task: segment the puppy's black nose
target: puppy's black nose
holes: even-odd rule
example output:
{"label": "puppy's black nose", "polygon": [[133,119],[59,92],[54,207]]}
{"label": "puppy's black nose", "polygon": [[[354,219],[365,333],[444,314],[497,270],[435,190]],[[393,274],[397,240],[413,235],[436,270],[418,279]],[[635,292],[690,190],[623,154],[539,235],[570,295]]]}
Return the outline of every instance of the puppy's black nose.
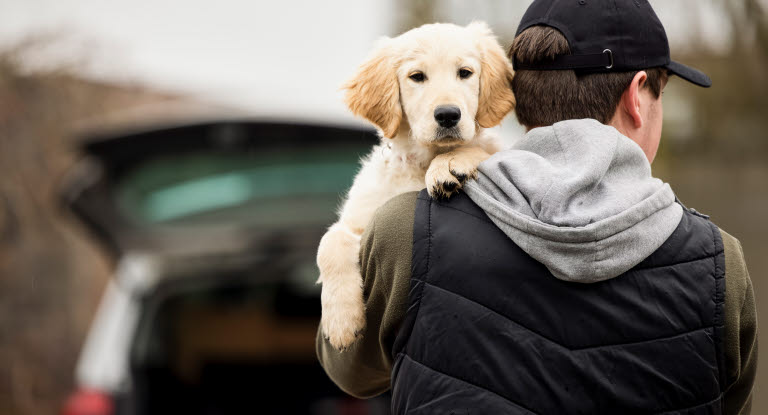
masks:
{"label": "puppy's black nose", "polygon": [[448,128],[454,127],[457,124],[461,117],[461,113],[460,109],[456,106],[448,105],[441,105],[436,108],[434,112],[434,117],[437,122],[441,127]]}

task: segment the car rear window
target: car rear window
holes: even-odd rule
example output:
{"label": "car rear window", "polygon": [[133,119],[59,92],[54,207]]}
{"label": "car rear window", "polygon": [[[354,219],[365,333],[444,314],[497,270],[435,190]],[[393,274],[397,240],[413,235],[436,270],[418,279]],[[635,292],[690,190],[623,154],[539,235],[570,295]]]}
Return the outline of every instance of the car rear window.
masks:
{"label": "car rear window", "polygon": [[285,149],[248,153],[214,152],[183,154],[153,158],[135,167],[123,176],[116,189],[117,204],[124,215],[140,225],[185,225],[238,224],[266,226],[311,225],[331,221],[344,193],[348,189],[359,166],[359,157],[366,149],[343,147],[338,149],[310,150]]}

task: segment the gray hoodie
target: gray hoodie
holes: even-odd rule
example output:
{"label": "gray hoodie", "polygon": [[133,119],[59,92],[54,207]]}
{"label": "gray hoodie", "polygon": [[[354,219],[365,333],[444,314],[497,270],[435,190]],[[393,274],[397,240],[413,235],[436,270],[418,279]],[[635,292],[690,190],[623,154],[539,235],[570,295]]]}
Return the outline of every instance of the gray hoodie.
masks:
{"label": "gray hoodie", "polygon": [[543,264],[559,279],[576,282],[591,283],[613,278],[629,270],[659,248],[677,227],[682,217],[682,209],[669,185],[652,177],[650,165],[643,151],[636,143],[613,128],[591,119],[563,121],[552,126],[533,129],[509,149],[496,154],[480,165],[478,179],[465,184],[466,194],[486,212],[493,222],[527,253]]}

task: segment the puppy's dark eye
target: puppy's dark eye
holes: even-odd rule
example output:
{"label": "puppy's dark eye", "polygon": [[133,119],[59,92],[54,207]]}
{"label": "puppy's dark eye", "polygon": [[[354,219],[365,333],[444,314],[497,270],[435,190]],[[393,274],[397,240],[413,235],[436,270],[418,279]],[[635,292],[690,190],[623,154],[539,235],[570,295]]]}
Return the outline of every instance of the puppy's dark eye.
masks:
{"label": "puppy's dark eye", "polygon": [[461,68],[458,72],[458,76],[462,79],[466,79],[472,76],[473,72],[470,70],[466,68]]}
{"label": "puppy's dark eye", "polygon": [[421,72],[415,72],[410,75],[409,74],[409,78],[415,82],[419,82],[418,83],[422,82],[426,79],[424,74]]}

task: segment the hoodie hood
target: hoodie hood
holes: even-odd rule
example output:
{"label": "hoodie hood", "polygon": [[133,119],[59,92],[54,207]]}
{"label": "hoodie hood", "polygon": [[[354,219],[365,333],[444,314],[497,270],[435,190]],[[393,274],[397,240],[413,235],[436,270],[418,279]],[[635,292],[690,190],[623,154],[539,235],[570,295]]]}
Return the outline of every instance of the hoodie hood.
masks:
{"label": "hoodie hood", "polygon": [[467,183],[464,188],[467,195],[488,214],[491,220],[528,254],[546,266],[555,277],[567,281],[589,283],[607,280],[628,271],[659,248],[674,231],[682,218],[683,211],[669,185],[652,177],[650,164],[642,150],[636,143],[613,128],[591,119],[563,121],[552,126],[533,129],[509,149],[495,154],[479,166],[477,179]]}

